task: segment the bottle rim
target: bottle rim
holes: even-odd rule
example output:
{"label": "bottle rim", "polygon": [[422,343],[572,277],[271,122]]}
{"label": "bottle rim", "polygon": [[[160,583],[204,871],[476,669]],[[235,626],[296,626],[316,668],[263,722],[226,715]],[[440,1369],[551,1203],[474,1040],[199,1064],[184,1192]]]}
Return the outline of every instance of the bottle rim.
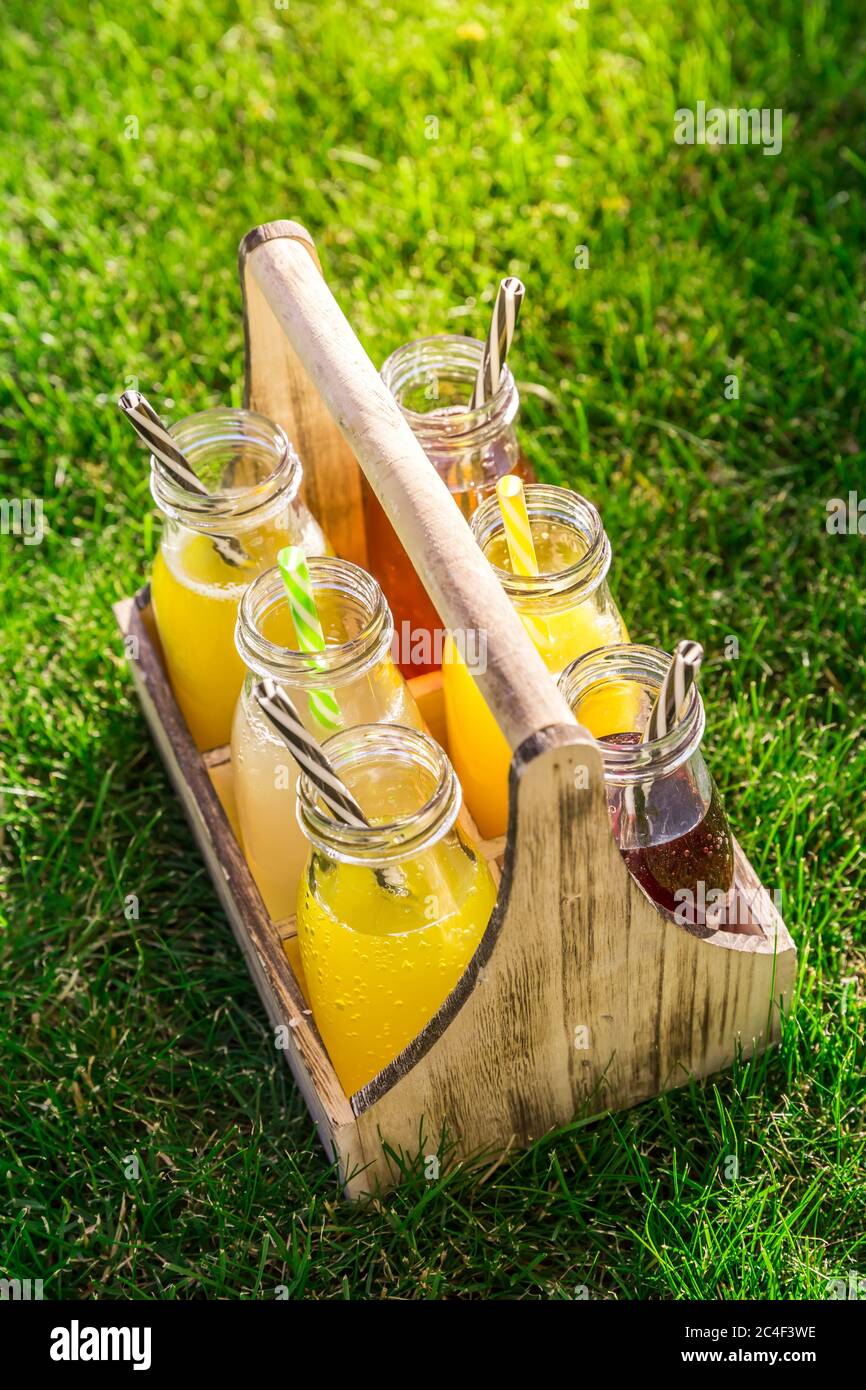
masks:
{"label": "bottle rim", "polygon": [[[525,485],[524,494],[530,523],[539,520],[557,523],[571,529],[580,537],[585,549],[575,562],[558,571],[523,577],[489,562],[503,588],[516,607],[524,608],[543,601],[560,607],[566,599],[570,604],[585,600],[603,583],[609,570],[612,556],[611,546],[597,508],[585,497],[565,487],[536,483]],[[472,534],[485,556],[493,540],[502,538],[505,530],[498,498],[494,493],[479,506],[470,520]]]}
{"label": "bottle rim", "polygon": [[260,522],[294,500],[302,482],[303,464],[282,427],[256,411],[242,409],[217,408],[189,415],[173,423],[168,431],[195,468],[216,452],[224,453],[227,448],[242,446],[261,463],[262,475],[250,486],[199,494],[190,491],[179,484],[155,455],[150,458],[150,487],[153,498],[162,513],[186,527],[209,534],[233,534],[244,529],[253,521]]}
{"label": "bottle rim", "polygon": [[449,407],[418,412],[402,404],[402,396],[409,387],[424,384],[432,372],[434,377],[463,384],[468,403],[483,355],[484,343],[472,337],[453,334],[438,334],[412,340],[399,346],[388,356],[381,369],[380,376],[424,449],[441,453],[451,451],[458,453],[492,443],[515,420],[519,406],[519,394],[511,371],[505,363],[498,388],[493,396],[474,409]]}
{"label": "bottle rim", "polygon": [[431,777],[434,789],[420,807],[390,821],[359,828],[347,826],[337,821],[321,800],[309,776],[303,772],[298,778],[296,814],[300,827],[312,846],[333,859],[360,866],[375,866],[391,863],[419,854],[437,843],[454,825],[463,799],[460,784],[445,752],[428,733],[398,724],[366,724],[344,729],[330,736],[322,746],[336,772],[343,776],[356,768],[385,763],[390,767],[422,767]]}
{"label": "bottle rim", "polygon": [[[683,717],[675,726],[659,738],[630,745],[616,745],[592,738],[602,758],[605,781],[610,784],[623,785],[655,780],[673,773],[700,749],[705,729],[705,711],[697,685],[690,686]],[[670,666],[671,655],[657,648],[639,644],[615,644],[592,650],[573,661],[559,676],[558,687],[579,723],[579,707],[586,696],[607,684],[631,682],[641,686],[654,699]]]}
{"label": "bottle rim", "polygon": [[235,646],[246,667],[261,677],[269,677],[297,688],[310,689],[342,685],[356,678],[378,662],[390,651],[393,635],[393,621],[381,587],[371,575],[350,561],[331,556],[311,556],[306,560],[313,590],[340,596],[345,606],[352,606],[361,614],[361,628],[355,635],[341,642],[326,642],[323,652],[314,655],[280,645],[263,636],[262,626],[266,618],[279,609],[290,607],[279,566],[271,567],[258,576],[246,587],[239,603],[235,634]]}

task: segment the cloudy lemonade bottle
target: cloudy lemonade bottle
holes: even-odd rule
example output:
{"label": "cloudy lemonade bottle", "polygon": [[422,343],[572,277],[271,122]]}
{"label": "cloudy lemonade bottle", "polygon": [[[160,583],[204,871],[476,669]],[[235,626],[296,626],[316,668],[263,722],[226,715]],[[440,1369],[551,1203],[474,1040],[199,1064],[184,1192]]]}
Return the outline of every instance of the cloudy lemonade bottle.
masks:
{"label": "cloudy lemonade bottle", "polygon": [[[475,513],[471,522],[473,534],[512,602],[528,634],[554,678],[577,657],[592,649],[629,640],[625,625],[608,588],[606,578],[611,558],[610,544],[595,506],[579,495],[562,487],[535,484],[525,487],[526,508],[538,574],[515,574],[498,497],[489,498]],[[444,650],[443,680],[449,752],[471,812],[483,836],[490,838],[504,834],[507,828],[510,751],[470,672],[475,659],[483,661],[484,643],[476,640],[473,658],[449,637]],[[614,702],[621,697],[629,706],[635,695],[627,687],[611,695],[611,732],[624,725]]]}
{"label": "cloudy lemonade bottle", "polygon": [[347,560],[311,556],[306,565],[324,640],[324,649],[314,658],[301,647],[280,569],[271,568],[251,583],[240,600],[235,643],[246,674],[236,708],[231,737],[233,781],[244,853],[271,918],[284,919],[295,912],[298,885],[309,847],[296,818],[296,766],[285,745],[264,716],[253,694],[257,679],[269,678],[287,693],[308,731],[321,743],[335,731],[317,714],[316,692],[331,692],[339,712],[333,721],[344,726],[385,722],[421,727],[417,706],[392,658],[393,623],[381,590],[373,577]]}
{"label": "cloudy lemonade bottle", "polygon": [[[169,432],[209,492],[205,496],[182,488],[154,455],[151,459],[151,492],[166,521],[150,584],[155,617],[172,689],[199,750],[227,744],[244,669],[233,642],[239,601],[249,581],[274,562],[280,547],[295,541],[313,555],[329,550],[323,533],[299,497],[303,466],[281,427],[251,411],[220,409],[189,416],[173,425]],[[239,558],[232,559],[225,540],[230,540]]]}
{"label": "cloudy lemonade bottle", "polygon": [[298,782],[298,818],[311,846],[298,897],[298,933],[301,959],[314,1018],[346,1094],[356,1093],[416,1037],[460,979],[480,941],[495,903],[496,889],[487,863],[456,822],[461,802],[460,786],[444,751],[425,733],[397,726],[379,724],[336,733],[324,746],[332,766],[372,820],[361,829],[336,822],[305,774]]}

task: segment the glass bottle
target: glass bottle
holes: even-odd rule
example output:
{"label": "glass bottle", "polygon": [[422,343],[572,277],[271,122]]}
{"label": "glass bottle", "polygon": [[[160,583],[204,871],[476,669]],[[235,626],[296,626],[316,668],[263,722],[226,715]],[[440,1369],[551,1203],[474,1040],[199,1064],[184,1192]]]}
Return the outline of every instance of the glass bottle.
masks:
{"label": "glass bottle", "polygon": [[181,488],[153,455],[151,459],[151,493],[165,520],[151,583],[154,612],[171,686],[197,747],[202,751],[228,743],[234,709],[243,679],[243,667],[234,646],[234,630],[239,600],[250,580],[273,563],[280,548],[291,543],[301,545],[309,556],[329,551],[325,536],[301,499],[302,464],[282,429],[261,415],[245,410],[215,409],[190,416],[175,423],[169,431],[209,493],[206,497]]}
{"label": "glass bottle", "polygon": [[287,747],[260,711],[252,691],[256,681],[268,676],[285,690],[309,730],[322,742],[334,731],[320,723],[310,704],[311,691],[333,690],[344,726],[388,721],[420,727],[422,721],[415,702],[392,658],[393,622],[380,587],[372,577],[353,563],[332,557],[311,557],[307,564],[327,646],[314,658],[300,651],[281,574],[276,567],[268,570],[247,587],[239,606],[236,634],[237,652],[247,672],[237,704],[231,735],[233,782],[244,852],[271,918],[278,921],[292,915],[308,847],[295,817],[297,769]]}
{"label": "glass bottle", "polygon": [[298,780],[298,817],[311,848],[298,896],[298,934],[301,960],[314,1019],[346,1093],[351,1096],[374,1077],[417,1036],[460,979],[481,940],[495,902],[496,889],[486,861],[457,823],[462,792],[445,753],[427,734],[397,725],[372,725],[338,732],[323,745],[333,765],[375,824],[357,830],[336,823],[305,775]]}
{"label": "glass bottle", "polygon": [[[566,665],[590,649],[628,640],[627,630],[606,582],[612,552],[597,509],[581,495],[561,487],[533,483],[525,488],[526,503],[540,574],[522,577],[512,572],[499,503],[495,496],[483,503],[471,518],[472,531],[551,674],[556,678]],[[446,642],[443,677],[449,753],[462,784],[469,808],[485,839],[503,835],[507,829],[510,751],[471,674],[485,658],[483,634],[476,636],[473,652],[459,651],[450,636]]]}
{"label": "glass bottle", "polygon": [[[518,446],[515,425],[520,399],[511,373],[506,366],[496,395],[473,411],[467,407],[484,350],[481,341],[457,335],[438,335],[406,343],[390,354],[381,371],[382,379],[400,406],[415,435],[467,519],[494,488],[499,477],[512,471],[531,476]],[[368,562],[386,594],[394,616],[401,668],[407,676],[421,675],[442,665],[443,630],[439,617],[371,487],[363,480]]]}
{"label": "glass bottle", "polygon": [[696,685],[691,687],[681,720],[662,737],[643,744],[641,735],[672,658],[653,647],[625,644],[591,652],[570,665],[562,674],[558,686],[577,719],[598,741],[602,755],[610,821],[616,841],[633,878],[650,900],[669,918],[698,935],[711,935],[715,930],[749,928],[729,909],[734,877],[733,841],[724,809],[700,748],[706,724],[703,704]]}

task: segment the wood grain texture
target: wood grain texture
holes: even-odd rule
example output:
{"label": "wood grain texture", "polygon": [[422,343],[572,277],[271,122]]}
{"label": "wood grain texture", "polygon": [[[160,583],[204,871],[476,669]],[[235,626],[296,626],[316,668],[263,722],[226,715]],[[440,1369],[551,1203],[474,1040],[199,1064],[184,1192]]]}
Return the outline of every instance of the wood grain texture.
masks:
{"label": "wood grain texture", "polygon": [[301,242],[280,236],[255,245],[247,255],[248,278],[255,281],[318,392],[352,448],[447,628],[483,632],[487,640],[487,670],[477,675],[478,685],[512,749],[535,730],[548,724],[573,722],[572,716],[491,569],[480,553],[443,480],[433,468]]}
{"label": "wood grain texture", "polygon": [[287,239],[298,246],[318,275],[322,273],[313,241],[303,227],[291,221],[278,221],[257,227],[241,241],[238,259],[243,302],[245,345],[245,405],[282,425],[304,464],[303,496],[338,554],[364,567],[366,554],[359,468],[354,456],[279,325],[248,267],[250,252],[274,240]]}
{"label": "wood grain texture", "polygon": [[[781,996],[790,998],[796,964],[793,944],[776,912],[769,910],[760,936],[719,932],[704,941],[662,918],[632,882],[609,831],[599,754],[576,739],[572,727],[544,730],[516,754],[512,768],[512,814],[499,901],[486,934],[461,984],[412,1046],[352,1101],[358,1120],[359,1147],[350,1157],[363,1171],[350,1186],[354,1195],[394,1183],[395,1173],[382,1145],[410,1156],[418,1152],[420,1116],[425,1120],[425,1153],[435,1152],[442,1125],[462,1157],[524,1145],[572,1117],[625,1107],[729,1065],[738,1043],[746,1056],[777,1036]],[[744,855],[737,851],[738,884],[750,893],[758,883]]]}

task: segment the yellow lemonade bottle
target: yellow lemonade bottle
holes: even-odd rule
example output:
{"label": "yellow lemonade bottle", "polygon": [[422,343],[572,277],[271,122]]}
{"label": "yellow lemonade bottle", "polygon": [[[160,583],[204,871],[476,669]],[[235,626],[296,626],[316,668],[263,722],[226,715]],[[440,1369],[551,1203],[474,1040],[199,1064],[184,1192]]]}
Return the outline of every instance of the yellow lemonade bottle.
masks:
{"label": "yellow lemonade bottle", "polygon": [[[473,534],[497,575],[554,679],[570,662],[587,651],[629,640],[625,624],[610,594],[606,578],[611,558],[610,544],[595,506],[569,489],[535,483],[525,487],[525,500],[539,572],[536,576],[513,573],[498,497],[489,498],[470,520]],[[507,830],[510,751],[470,672],[484,657],[483,634],[475,634],[474,650],[448,636],[443,663],[443,683],[450,756],[462,784],[467,804],[484,838],[495,838]],[[610,709],[612,732],[626,726],[621,711]],[[622,697],[627,703],[634,699],[633,691],[623,688]]]}
{"label": "yellow lemonade bottle", "polygon": [[309,557],[308,566],[310,581],[325,640],[325,650],[314,657],[300,650],[282,575],[274,567],[249,584],[239,606],[236,635],[237,652],[247,672],[236,708],[231,737],[233,783],[245,856],[271,918],[279,921],[295,913],[298,886],[309,849],[296,817],[296,763],[254,699],[255,681],[268,677],[285,690],[308,730],[322,743],[335,730],[322,724],[309,697],[313,691],[333,691],[342,727],[383,722],[422,727],[417,706],[392,658],[393,620],[380,588],[371,576],[349,561],[327,557]]}
{"label": "yellow lemonade bottle", "polygon": [[208,496],[184,490],[155,457],[151,458],[151,492],[166,521],[150,584],[155,617],[172,690],[199,750],[227,744],[244,669],[233,643],[238,604],[247,585],[258,573],[274,564],[278,550],[289,542],[301,545],[309,555],[328,552],[324,534],[299,497],[303,466],[281,427],[251,411],[219,410],[198,413],[176,423],[169,431],[208,490]]}
{"label": "yellow lemonade bottle", "polygon": [[305,775],[298,783],[298,816],[311,848],[298,896],[298,934],[301,959],[314,1018],[345,1092],[351,1096],[368,1083],[418,1035],[463,975],[485,931],[497,894],[487,862],[456,824],[461,799],[460,786],[443,750],[426,734],[399,726],[377,725],[339,732],[323,745],[333,767],[361,805],[372,824],[356,829],[336,822]]}

